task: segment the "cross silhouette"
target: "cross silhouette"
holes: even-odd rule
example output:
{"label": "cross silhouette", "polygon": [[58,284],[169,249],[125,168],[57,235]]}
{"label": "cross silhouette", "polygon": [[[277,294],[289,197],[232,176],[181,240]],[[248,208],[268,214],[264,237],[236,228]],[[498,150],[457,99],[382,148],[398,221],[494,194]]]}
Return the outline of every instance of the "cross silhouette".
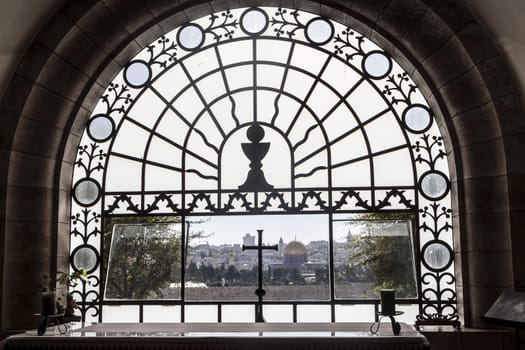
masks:
{"label": "cross silhouette", "polygon": [[256,306],[255,313],[255,322],[265,322],[263,315],[262,309],[263,297],[266,293],[263,287],[263,269],[262,254],[263,250],[278,250],[278,245],[264,246],[262,243],[262,236],[263,230],[257,230],[258,234],[258,241],[257,245],[243,245],[242,250],[258,250],[258,287],[255,292],[258,297],[258,302]]}

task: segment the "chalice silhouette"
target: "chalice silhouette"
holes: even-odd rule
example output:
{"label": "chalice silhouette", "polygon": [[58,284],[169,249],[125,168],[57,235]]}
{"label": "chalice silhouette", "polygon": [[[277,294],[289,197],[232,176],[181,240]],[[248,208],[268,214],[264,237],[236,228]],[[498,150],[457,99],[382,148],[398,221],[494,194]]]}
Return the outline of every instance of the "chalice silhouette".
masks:
{"label": "chalice silhouette", "polygon": [[239,190],[245,192],[251,192],[268,191],[273,190],[274,186],[269,184],[266,180],[262,168],[262,160],[267,154],[269,150],[270,144],[269,142],[261,142],[265,134],[264,130],[258,123],[254,122],[247,130],[246,134],[250,143],[243,143],[241,144],[243,152],[250,161],[248,174],[244,183],[238,187]]}

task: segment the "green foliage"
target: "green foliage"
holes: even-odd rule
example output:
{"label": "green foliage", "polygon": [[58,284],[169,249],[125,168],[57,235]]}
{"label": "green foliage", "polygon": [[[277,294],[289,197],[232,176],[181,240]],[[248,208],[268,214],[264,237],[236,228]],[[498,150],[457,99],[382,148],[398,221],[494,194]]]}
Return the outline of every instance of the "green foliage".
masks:
{"label": "green foliage", "polygon": [[[182,238],[180,230],[180,217],[154,216],[146,217],[114,217],[105,219],[104,224],[104,267],[103,271],[106,291],[106,299],[156,299],[166,297],[164,294],[170,283],[181,283],[181,248]],[[187,240],[203,237],[201,232],[191,233]],[[109,278],[105,278],[109,272]],[[111,251],[111,262],[109,255]]]}
{"label": "green foliage", "polygon": [[412,220],[412,216],[405,214],[372,213],[359,216],[360,223],[364,226],[364,234],[353,237],[353,241],[349,243],[354,252],[349,259],[349,269],[348,273],[355,282],[373,281],[375,294],[379,294],[379,289],[395,289],[397,298],[414,298],[417,294],[416,290],[415,271],[412,242],[410,235],[390,235],[385,233],[395,229],[395,225],[399,225],[400,221]]}

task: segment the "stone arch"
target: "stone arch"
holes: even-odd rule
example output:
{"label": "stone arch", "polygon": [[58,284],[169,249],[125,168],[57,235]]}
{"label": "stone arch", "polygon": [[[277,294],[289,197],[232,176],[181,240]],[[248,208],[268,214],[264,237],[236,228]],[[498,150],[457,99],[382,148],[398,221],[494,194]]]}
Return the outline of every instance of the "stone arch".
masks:
{"label": "stone arch", "polygon": [[[72,169],[80,136],[90,112],[104,88],[128,59],[163,32],[194,18],[232,6],[251,6],[253,1],[132,1],[98,1],[66,2],[38,35],[20,63],[1,102],[2,113],[7,121],[2,136],[0,206],[6,214],[0,221],[3,243],[2,309],[2,330],[34,327],[35,321],[32,315],[39,307],[36,290],[42,275],[67,266],[69,234],[69,207]],[[447,135],[451,174],[455,196],[454,211],[456,261],[458,298],[464,309],[465,325],[480,326],[479,318],[503,288],[522,288],[525,281],[519,280],[521,264],[517,252],[524,243],[518,236],[523,193],[523,156],[517,151],[525,142],[521,136],[525,130],[523,111],[515,86],[499,53],[465,7],[452,0],[437,3],[425,0],[345,1],[333,0],[329,2],[298,0],[292,4],[297,8],[330,17],[353,26],[379,43],[405,67],[424,91],[440,122],[442,134]],[[288,1],[268,0],[265,5],[291,5]]]}

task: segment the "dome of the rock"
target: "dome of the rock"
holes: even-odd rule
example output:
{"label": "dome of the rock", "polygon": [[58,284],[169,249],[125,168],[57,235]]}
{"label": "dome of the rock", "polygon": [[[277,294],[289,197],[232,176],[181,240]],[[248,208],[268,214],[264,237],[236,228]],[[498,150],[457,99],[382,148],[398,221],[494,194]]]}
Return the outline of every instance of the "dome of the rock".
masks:
{"label": "dome of the rock", "polygon": [[284,250],[284,259],[285,263],[303,263],[307,262],[307,250],[304,244],[298,241],[292,241],[287,244]]}

